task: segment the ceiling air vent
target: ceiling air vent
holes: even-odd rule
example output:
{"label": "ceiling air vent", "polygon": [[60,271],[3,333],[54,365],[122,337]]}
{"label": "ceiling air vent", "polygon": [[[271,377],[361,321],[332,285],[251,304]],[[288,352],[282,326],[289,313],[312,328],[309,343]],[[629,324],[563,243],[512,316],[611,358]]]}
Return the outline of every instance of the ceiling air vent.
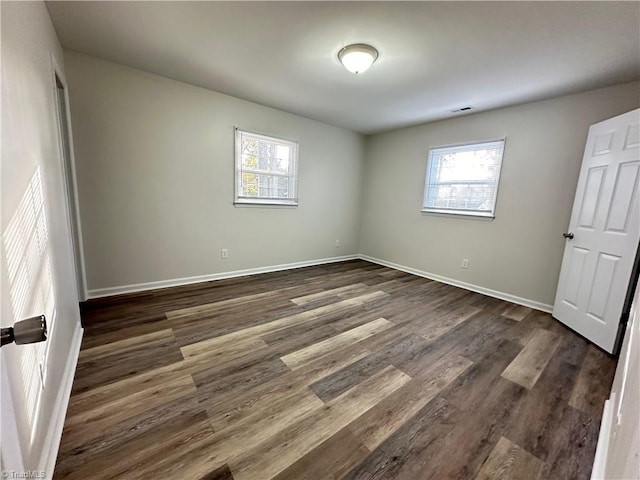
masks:
{"label": "ceiling air vent", "polygon": [[451,113],[456,113],[469,111],[473,109],[473,107],[471,106],[467,106],[452,110]]}

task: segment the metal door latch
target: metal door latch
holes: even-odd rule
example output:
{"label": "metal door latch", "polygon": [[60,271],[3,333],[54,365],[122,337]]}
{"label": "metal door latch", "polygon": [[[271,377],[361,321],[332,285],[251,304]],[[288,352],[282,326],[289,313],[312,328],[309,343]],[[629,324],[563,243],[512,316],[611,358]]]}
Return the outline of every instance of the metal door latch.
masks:
{"label": "metal door latch", "polygon": [[25,344],[41,342],[47,340],[47,330],[46,319],[44,315],[40,315],[16,322],[13,327],[3,327],[0,332],[1,340],[0,347],[14,342],[17,344]]}

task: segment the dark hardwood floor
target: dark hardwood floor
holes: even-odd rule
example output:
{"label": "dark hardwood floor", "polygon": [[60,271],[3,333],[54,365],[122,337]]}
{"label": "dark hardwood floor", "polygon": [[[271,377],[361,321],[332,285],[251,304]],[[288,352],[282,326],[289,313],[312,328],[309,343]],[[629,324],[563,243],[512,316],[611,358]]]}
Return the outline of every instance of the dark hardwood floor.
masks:
{"label": "dark hardwood floor", "polygon": [[362,261],[353,261],[89,301],[83,307],[84,338],[56,467],[56,479],[156,478],[169,479],[301,480],[336,479],[589,479],[603,407],[613,379],[615,361],[544,313]]}

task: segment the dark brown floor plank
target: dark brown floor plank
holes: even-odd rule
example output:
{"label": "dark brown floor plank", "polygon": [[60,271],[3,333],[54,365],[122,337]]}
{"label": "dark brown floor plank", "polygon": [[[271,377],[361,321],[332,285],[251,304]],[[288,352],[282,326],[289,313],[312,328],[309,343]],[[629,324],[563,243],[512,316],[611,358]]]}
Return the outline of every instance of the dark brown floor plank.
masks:
{"label": "dark brown floor plank", "polygon": [[300,480],[339,479],[352,468],[369,455],[369,450],[345,427],[336,434],[322,443],[309,453],[303,456],[289,467],[274,477],[274,480]]}

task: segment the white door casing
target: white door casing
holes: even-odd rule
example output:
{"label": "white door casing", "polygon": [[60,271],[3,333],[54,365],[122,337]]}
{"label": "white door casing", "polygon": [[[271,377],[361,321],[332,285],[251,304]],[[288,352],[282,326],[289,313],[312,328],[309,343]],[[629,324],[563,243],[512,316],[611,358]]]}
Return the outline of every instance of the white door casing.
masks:
{"label": "white door casing", "polygon": [[640,238],[640,199],[638,194],[640,174],[640,108],[590,126],[568,231],[574,238],[567,238],[553,312],[554,317],[608,352],[613,354],[625,297],[628,289],[634,261]]}
{"label": "white door casing", "polygon": [[604,480],[640,478],[640,411],[638,407],[638,398],[640,398],[640,284],[637,285],[635,295],[609,399],[605,403],[591,479],[596,480]]}

